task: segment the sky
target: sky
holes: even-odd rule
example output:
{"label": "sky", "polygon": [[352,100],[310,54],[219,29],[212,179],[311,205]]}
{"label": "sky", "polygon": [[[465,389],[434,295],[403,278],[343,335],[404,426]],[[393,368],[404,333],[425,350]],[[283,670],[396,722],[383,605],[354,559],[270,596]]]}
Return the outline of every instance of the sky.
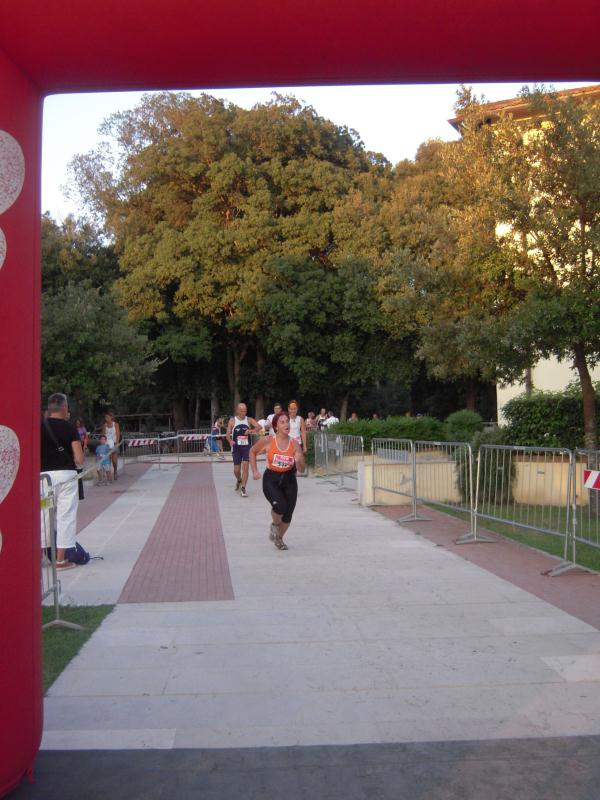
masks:
{"label": "sky", "polygon": [[[454,84],[432,85],[339,86],[327,87],[289,87],[282,89],[201,90],[246,108],[269,99],[271,91],[293,95],[314,107],[318,114],[338,124],[347,126],[357,131],[367,149],[382,153],[393,165],[405,158],[413,159],[420,143],[432,138],[450,140],[458,136],[447,120],[452,117],[458,86]],[[74,199],[68,199],[63,190],[68,181],[68,163],[76,155],[93,149],[101,140],[98,129],[103,120],[112,113],[133,108],[142,97],[142,92],[112,92],[88,94],[54,95],[45,100],[42,157],[42,212],[48,211],[60,223],[70,212],[80,216],[83,210]],[[524,84],[473,84],[475,92],[490,101],[513,98]],[[560,83],[552,84],[558,90],[587,84],[581,82],[576,84]]]}

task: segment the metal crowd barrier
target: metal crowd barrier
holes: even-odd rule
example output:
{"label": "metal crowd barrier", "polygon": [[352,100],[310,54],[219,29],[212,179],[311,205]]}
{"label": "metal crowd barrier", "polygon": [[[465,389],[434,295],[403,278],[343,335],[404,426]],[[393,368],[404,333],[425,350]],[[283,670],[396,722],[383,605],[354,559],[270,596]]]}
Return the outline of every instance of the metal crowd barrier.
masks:
{"label": "metal crowd barrier", "polygon": [[211,455],[212,451],[211,446],[212,434],[210,426],[205,428],[177,430],[177,451],[178,459],[188,456]]}
{"label": "metal crowd barrier", "polygon": [[346,478],[358,479],[358,463],[364,459],[364,442],[362,436],[327,433],[322,431],[316,431],[314,435],[315,473],[318,477],[329,478],[337,478],[340,490],[346,488],[345,483]]}
{"label": "metal crowd barrier", "polygon": [[[466,513],[470,515],[470,532],[464,540],[469,540],[475,536],[473,492],[473,458],[471,445],[463,442],[415,441],[413,449],[414,467],[414,495],[417,503],[427,503]],[[462,544],[462,538],[457,541]]]}
{"label": "metal crowd barrier", "polygon": [[[56,505],[55,488],[52,483],[51,476],[46,473],[40,473],[40,506],[41,556],[41,603],[52,595],[54,611],[54,618],[43,625],[43,629],[54,627],[60,627],[75,630],[83,630],[83,626],[61,619],[60,599],[61,587],[57,574],[56,563]],[[72,479],[78,480],[80,475]]]}
{"label": "metal crowd barrier", "polygon": [[574,496],[572,513],[573,517],[573,563],[576,563],[576,544],[581,543],[595,548],[600,549],[600,451],[596,450],[577,449],[574,455],[573,472]]}
{"label": "metal crowd barrier", "polygon": [[398,522],[418,519],[417,510],[417,501],[415,489],[415,475],[414,444],[412,440],[406,439],[373,438],[371,443],[372,459],[372,484],[373,490],[400,495],[411,499],[412,512],[399,520]]}
{"label": "metal crowd barrier", "polygon": [[470,530],[457,543],[489,542],[495,539],[478,531],[480,520],[488,520],[555,536],[563,542],[563,562],[548,574],[556,575],[571,568],[576,559],[575,543],[579,542],[600,548],[600,451],[572,451],[562,448],[547,448],[482,445],[477,456],[477,469],[475,478],[472,449],[467,443],[417,441],[397,439],[372,439],[372,485],[376,503],[377,491],[410,498],[413,512],[397,522],[418,519],[417,503],[430,504],[469,514]]}
{"label": "metal crowd barrier", "polygon": [[121,451],[123,462],[123,470],[125,470],[128,463],[136,463],[140,461],[148,461],[160,464],[161,458],[161,454],[168,451],[168,443],[171,439],[175,441],[174,434],[170,434],[168,437],[160,433],[153,432],[141,435],[127,434],[123,435],[121,443]]}
{"label": "metal crowd barrier", "polygon": [[[479,519],[486,519],[556,536],[564,540],[563,557],[567,561],[571,527],[571,516],[573,461],[573,454],[569,449],[482,445],[478,455],[475,509],[475,536]],[[552,573],[557,574],[560,567]]]}

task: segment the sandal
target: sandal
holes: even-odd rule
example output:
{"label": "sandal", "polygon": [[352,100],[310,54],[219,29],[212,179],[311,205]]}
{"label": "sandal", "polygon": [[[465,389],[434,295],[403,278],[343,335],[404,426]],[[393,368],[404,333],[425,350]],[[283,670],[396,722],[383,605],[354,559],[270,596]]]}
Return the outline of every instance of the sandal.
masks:
{"label": "sandal", "polygon": [[59,570],[63,570],[70,569],[76,567],[75,563],[68,560],[64,560],[62,561],[56,561],[56,569]]}
{"label": "sandal", "polygon": [[275,539],[278,535],[278,527],[273,523],[272,522],[270,526],[269,537],[270,541],[275,541]]}
{"label": "sandal", "polygon": [[279,536],[275,536],[274,541],[275,547],[280,550],[289,550],[288,546],[284,543],[283,539]]}

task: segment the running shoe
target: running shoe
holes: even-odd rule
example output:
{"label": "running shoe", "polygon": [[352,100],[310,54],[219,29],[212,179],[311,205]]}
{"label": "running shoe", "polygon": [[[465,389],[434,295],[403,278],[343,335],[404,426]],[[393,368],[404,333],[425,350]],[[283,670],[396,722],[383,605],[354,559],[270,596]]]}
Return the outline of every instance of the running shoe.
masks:
{"label": "running shoe", "polygon": [[270,541],[274,541],[276,537],[278,534],[278,530],[277,526],[273,523],[272,522],[270,526],[269,537]]}
{"label": "running shoe", "polygon": [[247,491],[245,487],[243,485],[240,492],[241,496],[241,497],[245,498],[248,497]]}
{"label": "running shoe", "polygon": [[238,492],[241,486],[241,479],[237,478],[239,479],[236,479],[235,491]]}

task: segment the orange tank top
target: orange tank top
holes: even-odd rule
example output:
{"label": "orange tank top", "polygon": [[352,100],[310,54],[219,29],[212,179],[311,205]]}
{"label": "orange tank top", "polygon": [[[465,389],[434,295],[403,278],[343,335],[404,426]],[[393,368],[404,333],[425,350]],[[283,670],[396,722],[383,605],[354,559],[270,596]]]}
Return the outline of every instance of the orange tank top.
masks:
{"label": "orange tank top", "polygon": [[295,442],[290,438],[286,450],[280,450],[277,445],[277,439],[274,435],[267,451],[268,468],[273,471],[278,472],[286,472],[292,470],[295,466],[295,460],[294,456],[295,448]]}

